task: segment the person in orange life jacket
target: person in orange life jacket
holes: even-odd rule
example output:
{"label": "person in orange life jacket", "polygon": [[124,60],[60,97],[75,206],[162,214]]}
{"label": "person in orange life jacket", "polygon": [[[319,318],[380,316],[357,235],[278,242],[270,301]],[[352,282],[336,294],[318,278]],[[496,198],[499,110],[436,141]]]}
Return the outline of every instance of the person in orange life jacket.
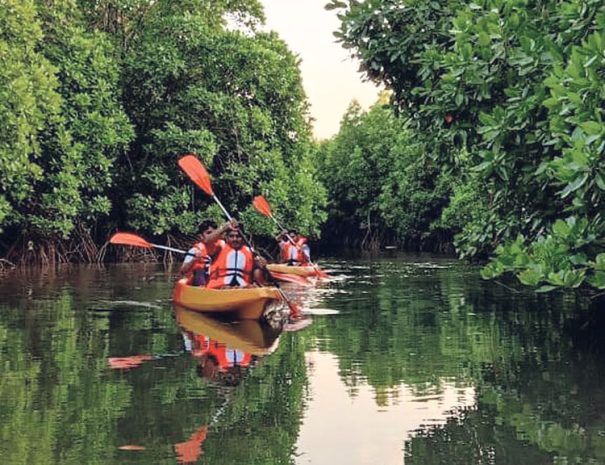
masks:
{"label": "person in orange life jacket", "polygon": [[200,229],[199,241],[192,246],[184,260],[179,273],[180,277],[191,273],[193,274],[192,281],[192,286],[202,286],[206,284],[209,266],[213,258],[217,256],[220,251],[225,244],[221,237],[226,230],[233,226],[237,226],[237,222],[233,220],[224,224],[219,228],[215,222],[211,220],[206,220],[200,224],[199,231]]}
{"label": "person in orange life jacket", "polygon": [[197,372],[199,376],[206,378],[213,381],[221,381],[225,384],[230,385],[234,385],[238,384],[243,373],[242,369],[246,369],[258,358],[251,354],[234,348],[229,347],[224,343],[220,342],[202,334],[198,334],[188,331],[183,331],[182,333],[185,345],[185,350],[190,353],[198,362]]}
{"label": "person in orange life jacket", "polygon": [[265,285],[264,269],[266,268],[266,261],[261,257],[255,257],[249,247],[244,244],[243,238],[239,229],[231,227],[226,234],[226,244],[212,263],[210,267],[209,279],[207,287],[213,289],[228,287],[247,287],[255,283],[259,285]]}
{"label": "person in orange life jacket", "polygon": [[305,266],[311,262],[310,253],[310,249],[307,243],[307,239],[299,234],[297,230],[293,229],[289,231],[284,231],[277,236],[276,239],[279,243],[281,259],[282,262],[290,266]]}

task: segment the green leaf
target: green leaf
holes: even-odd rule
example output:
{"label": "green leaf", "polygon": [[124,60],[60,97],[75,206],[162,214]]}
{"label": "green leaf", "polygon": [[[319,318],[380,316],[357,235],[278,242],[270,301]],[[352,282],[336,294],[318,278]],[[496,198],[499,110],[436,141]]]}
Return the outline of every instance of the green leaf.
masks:
{"label": "green leaf", "polygon": [[346,8],[346,3],[336,0],[332,0],[330,3],[326,4],[324,8],[329,11],[332,10],[340,8]]}
{"label": "green leaf", "polygon": [[534,292],[541,293],[547,293],[557,289],[557,286],[549,285],[544,285],[540,287]]}
{"label": "green leaf", "polygon": [[536,270],[532,269],[528,269],[521,272],[517,275],[519,281],[525,285],[532,286],[536,286],[544,279],[544,275]]}
{"label": "green leaf", "polygon": [[605,191],[605,179],[601,172],[598,172],[595,176],[595,181],[597,185],[601,190]]}
{"label": "green leaf", "polygon": [[554,224],[552,229],[554,233],[558,236],[562,238],[566,238],[569,234],[571,230],[570,226],[563,220],[557,220]]}
{"label": "green leaf", "polygon": [[580,188],[585,184],[588,179],[589,175],[588,173],[584,173],[581,175],[576,177],[573,182],[567,185],[560,193],[561,197],[565,198]]}
{"label": "green leaf", "polygon": [[586,255],[583,253],[578,253],[580,254],[575,254],[570,257],[570,260],[572,264],[577,265],[585,265],[588,263],[588,259]]}
{"label": "green leaf", "polygon": [[605,271],[598,271],[588,278],[589,285],[590,284],[599,289],[605,289]]}
{"label": "green leaf", "polygon": [[605,271],[605,253],[601,253],[596,256],[594,266],[595,270],[604,271]]}
{"label": "green leaf", "polygon": [[600,134],[603,130],[604,126],[601,124],[597,122],[593,121],[588,121],[580,124],[580,126],[585,133],[589,135],[596,135]]}

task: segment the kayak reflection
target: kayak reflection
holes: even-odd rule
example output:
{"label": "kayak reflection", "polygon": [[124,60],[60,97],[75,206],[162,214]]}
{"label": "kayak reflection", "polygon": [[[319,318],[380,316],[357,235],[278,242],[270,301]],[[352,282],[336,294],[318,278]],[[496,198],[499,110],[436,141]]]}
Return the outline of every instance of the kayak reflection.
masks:
{"label": "kayak reflection", "polygon": [[254,320],[222,321],[191,311],[176,305],[174,309],[176,319],[182,330],[186,350],[198,361],[197,373],[201,376],[211,381],[230,386],[235,386],[239,384],[248,369],[259,361],[263,357],[273,352],[277,347],[281,330]]}

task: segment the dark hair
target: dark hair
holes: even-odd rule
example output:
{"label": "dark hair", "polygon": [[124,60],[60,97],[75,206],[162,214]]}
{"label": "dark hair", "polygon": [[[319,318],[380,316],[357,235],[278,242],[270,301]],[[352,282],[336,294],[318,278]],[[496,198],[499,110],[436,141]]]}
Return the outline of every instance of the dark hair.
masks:
{"label": "dark hair", "polygon": [[225,234],[228,236],[232,233],[236,233],[241,237],[243,238],[243,235],[240,229],[238,228],[229,227]]}
{"label": "dark hair", "polygon": [[297,235],[300,233],[295,229],[291,229],[287,232],[289,232],[289,234]]}
{"label": "dark hair", "polygon": [[204,231],[210,227],[214,228],[215,229],[217,228],[217,224],[215,221],[211,220],[206,220],[199,224],[199,231]]}

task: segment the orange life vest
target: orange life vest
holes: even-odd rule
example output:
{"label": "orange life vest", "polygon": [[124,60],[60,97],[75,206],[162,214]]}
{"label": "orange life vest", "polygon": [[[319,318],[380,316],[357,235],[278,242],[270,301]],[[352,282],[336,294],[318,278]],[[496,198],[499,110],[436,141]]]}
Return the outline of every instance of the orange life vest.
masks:
{"label": "orange life vest", "polygon": [[225,370],[236,365],[238,366],[247,367],[252,360],[251,354],[235,349],[230,348],[225,344],[211,339],[203,334],[195,335],[194,341],[195,346],[192,354],[197,357],[200,357],[204,355],[210,356],[211,355],[215,357],[220,370]]}
{"label": "orange life vest", "polygon": [[223,371],[235,366],[240,366],[245,367],[249,366],[252,359],[251,354],[235,349],[230,348],[223,344],[212,341],[209,348],[208,355],[213,355],[216,359],[220,370]]}
{"label": "orange life vest", "polygon": [[307,264],[308,260],[306,256],[303,252],[302,248],[307,242],[307,238],[302,237],[296,242],[296,246],[289,241],[282,243],[281,254],[282,262],[287,264],[291,266],[303,266]]}
{"label": "orange life vest", "polygon": [[204,244],[206,245],[206,249],[208,253],[209,258],[209,262],[211,262],[212,258],[218,254],[226,244],[226,242],[222,239],[218,239],[212,243]]}
{"label": "orange life vest", "polygon": [[194,257],[194,263],[190,269],[191,273],[192,273],[198,270],[205,270],[208,265],[208,261],[210,258],[207,251],[206,245],[202,241],[194,244],[192,248],[198,250],[202,255],[201,261]]}
{"label": "orange life vest", "polygon": [[217,257],[210,266],[210,279],[207,285],[208,288],[214,289],[226,286],[246,286],[250,284],[252,280],[252,273],[254,266],[254,258],[252,252],[246,245],[237,250],[226,244]]}

